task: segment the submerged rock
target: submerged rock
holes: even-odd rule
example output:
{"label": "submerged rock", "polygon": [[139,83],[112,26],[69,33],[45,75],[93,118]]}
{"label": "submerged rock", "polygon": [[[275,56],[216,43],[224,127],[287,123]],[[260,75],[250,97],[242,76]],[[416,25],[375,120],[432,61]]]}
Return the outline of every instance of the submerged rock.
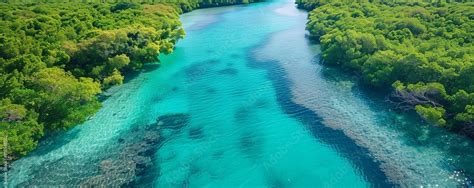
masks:
{"label": "submerged rock", "polygon": [[238,74],[238,70],[233,68],[225,68],[227,69],[223,69],[217,72],[222,75],[233,75],[231,76],[236,75]]}
{"label": "submerged rock", "polygon": [[191,82],[199,78],[207,72],[209,68],[205,65],[207,64],[194,64],[185,69],[184,71],[187,77],[189,83],[190,80]]}
{"label": "submerged rock", "polygon": [[189,120],[189,115],[185,114],[171,114],[158,117],[156,123],[143,126],[137,125],[135,129],[130,130],[127,134],[117,139],[120,144],[121,149],[117,152],[111,153],[108,158],[104,159],[97,165],[98,171],[95,175],[84,178],[79,184],[80,186],[93,187],[99,186],[111,187],[130,186],[137,182],[140,177],[148,176],[147,170],[154,168],[156,171],[156,164],[154,164],[156,151],[158,150],[163,139],[160,135],[163,129],[179,130],[188,124]]}
{"label": "submerged rock", "polygon": [[199,128],[190,128],[188,133],[189,137],[189,138],[194,139],[199,139],[204,137],[204,134],[202,129],[204,128],[201,127],[197,127]]}
{"label": "submerged rock", "polygon": [[259,137],[257,133],[252,133],[248,132],[241,135],[239,145],[240,151],[248,157],[251,158],[257,157],[259,153],[262,153],[261,142],[263,141]]}
{"label": "submerged rock", "polygon": [[88,178],[80,183],[80,187],[92,187],[98,186],[117,187],[122,186],[130,183],[134,180],[136,167],[136,164],[132,161],[112,160],[108,159],[100,162],[100,174],[92,177]]}
{"label": "submerged rock", "polygon": [[162,128],[169,129],[173,129],[175,130],[180,129],[187,125],[189,121],[190,117],[188,114],[170,114],[172,115],[167,115],[159,116],[156,120],[161,127]]}
{"label": "submerged rock", "polygon": [[210,94],[215,94],[216,92],[216,90],[212,88],[208,88],[207,90],[206,88],[206,92]]}
{"label": "submerged rock", "polygon": [[211,60],[206,61],[206,63],[212,65],[218,64],[221,62],[219,60],[213,59]]}
{"label": "submerged rock", "polygon": [[153,150],[152,146],[142,143],[138,144],[133,144],[125,147],[122,151],[118,156],[101,161],[98,167],[100,169],[98,174],[94,176],[86,178],[78,185],[82,186],[92,187],[98,186],[115,187],[127,185],[135,181],[137,177],[141,175],[153,164],[151,155],[147,155],[147,150]]}
{"label": "submerged rock", "polygon": [[[113,187],[132,186],[143,181],[142,179],[153,178],[153,173],[161,169],[154,163],[157,151],[165,139],[161,136],[164,131],[168,131],[175,132],[186,126],[189,122],[190,116],[186,114],[171,114],[158,117],[156,123],[145,125],[139,123],[133,126],[133,128],[117,138],[114,147],[110,147],[100,151],[101,158],[92,163],[83,161],[93,161],[88,159],[80,160],[73,155],[60,158],[55,160],[42,162],[42,168],[31,169],[33,176],[28,180],[19,184],[20,187],[38,186],[53,186],[72,185],[84,187]],[[199,137],[199,130],[194,130],[192,135]]]}
{"label": "submerged rock", "polygon": [[237,122],[242,123],[249,119],[250,117],[250,109],[245,106],[241,106],[243,107],[240,107],[236,110],[234,114],[234,118],[236,121]]}

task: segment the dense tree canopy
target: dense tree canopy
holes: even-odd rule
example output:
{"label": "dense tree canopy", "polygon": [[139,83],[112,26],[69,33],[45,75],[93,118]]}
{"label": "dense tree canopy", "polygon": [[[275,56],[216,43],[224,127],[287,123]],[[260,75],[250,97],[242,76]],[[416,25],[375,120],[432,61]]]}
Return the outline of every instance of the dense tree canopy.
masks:
{"label": "dense tree canopy", "polygon": [[407,3],[391,1],[368,2],[311,0],[297,0],[299,7],[311,10],[307,27],[313,38],[319,40],[322,46],[324,63],[360,73],[364,82],[373,86],[383,88],[394,86],[394,96],[398,98],[402,107],[413,109],[429,122],[438,125],[461,129],[465,126],[474,126],[473,106],[474,102],[474,3],[449,3],[421,1]]}
{"label": "dense tree canopy", "polygon": [[96,3],[87,3],[10,4],[3,3],[0,7],[0,90],[2,127],[1,138],[8,137],[8,153],[12,159],[25,154],[36,146],[37,140],[46,133],[57,130],[64,130],[81,122],[97,111],[100,106],[96,96],[103,89],[123,82],[123,72],[141,68],[144,63],[157,62],[159,53],[170,53],[176,41],[184,35],[178,17],[180,10],[172,6],[162,4],[146,5],[127,3],[112,4]]}
{"label": "dense tree canopy", "polygon": [[[126,2],[95,0],[65,2],[57,0],[30,1],[26,0],[16,1],[5,0],[0,3],[0,136],[3,140],[0,143],[1,152],[7,151],[7,159],[14,160],[35,148],[39,139],[52,131],[65,130],[82,122],[101,108],[97,96],[103,89],[124,82],[124,73],[142,68],[145,63],[159,63],[159,53],[171,53],[176,42],[185,35],[179,20],[179,14],[196,8],[254,2],[255,0],[193,0],[177,1],[157,0]],[[0,161],[4,161],[3,154]]]}

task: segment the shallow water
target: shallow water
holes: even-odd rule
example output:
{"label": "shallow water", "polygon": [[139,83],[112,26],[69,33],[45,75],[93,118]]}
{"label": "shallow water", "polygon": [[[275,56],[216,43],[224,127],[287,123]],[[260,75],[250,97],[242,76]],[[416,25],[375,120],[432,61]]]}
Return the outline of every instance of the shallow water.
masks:
{"label": "shallow water", "polygon": [[248,5],[198,10],[181,16],[187,34],[186,38],[180,41],[171,55],[161,57],[162,65],[159,69],[151,68],[121,86],[109,90],[110,97],[104,101],[102,109],[90,120],[66,133],[46,139],[39,148],[28,156],[15,162],[8,174],[8,186],[49,185],[123,185],[168,187],[321,187],[337,187],[344,186],[359,187],[403,185],[407,186],[422,185],[454,186],[469,182],[466,175],[474,172],[473,164],[474,144],[470,140],[424,124],[411,115],[393,112],[376,94],[363,91],[354,80],[336,71],[319,64],[319,46],[308,42],[305,31],[306,13],[296,9],[292,1],[277,1]]}

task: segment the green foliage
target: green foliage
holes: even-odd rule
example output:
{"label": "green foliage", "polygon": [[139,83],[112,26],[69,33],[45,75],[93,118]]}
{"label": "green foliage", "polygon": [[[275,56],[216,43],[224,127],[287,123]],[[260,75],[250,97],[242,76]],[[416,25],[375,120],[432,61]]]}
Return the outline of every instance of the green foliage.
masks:
{"label": "green foliage", "polygon": [[460,1],[445,3],[438,3],[426,0],[405,2],[384,0],[380,1],[356,1],[338,0],[334,1],[320,0],[297,0],[298,7],[311,10],[307,26],[312,38],[319,40],[322,48],[323,57],[327,65],[338,66],[361,74],[364,81],[370,85],[383,88],[392,85],[396,88],[400,97],[410,100],[409,104],[418,105],[422,102],[422,106],[415,107],[419,114],[430,122],[440,125],[461,125],[472,122],[470,114],[470,106],[474,105],[474,48],[473,44],[474,32],[474,20],[474,3]]}
{"label": "green foliage", "polygon": [[115,69],[112,74],[108,77],[105,78],[103,82],[104,85],[109,86],[113,85],[122,84],[124,79],[124,78],[117,69]]}
{"label": "green foliage", "polygon": [[[420,83],[412,84],[408,84],[404,89],[412,93],[421,93],[429,95],[429,96],[432,100],[433,98],[436,99],[436,98],[439,100],[443,99],[447,97],[446,91],[443,85],[439,83],[430,83],[424,84],[426,83],[418,82]],[[399,85],[394,88],[399,89],[400,89],[400,85]],[[396,83],[402,83],[398,81],[397,81]]]}
{"label": "green foliage", "polygon": [[103,89],[123,82],[124,77],[120,71],[124,72],[140,68],[146,63],[158,62],[158,54],[163,53],[170,53],[176,41],[185,35],[178,18],[180,10],[174,6],[162,4],[150,5],[140,5],[132,3],[121,3],[115,4],[93,3],[9,4],[1,3],[0,8],[0,81],[0,115],[2,119],[0,136],[9,138],[7,150],[11,159],[18,158],[36,147],[37,141],[44,133],[67,129],[84,121],[101,107],[96,95]]}
{"label": "green foliage", "polygon": [[362,71],[364,80],[369,83],[376,86],[382,86],[391,84],[395,80],[397,79],[396,73],[394,72],[395,64],[401,57],[397,55],[394,51],[390,50],[384,51],[377,51],[374,55],[370,56],[367,60],[362,66]]}
{"label": "green foliage", "polygon": [[416,112],[422,116],[427,122],[441,126],[445,126],[446,125],[446,121],[443,118],[445,114],[445,110],[441,107],[426,107],[421,105],[417,105],[415,108]]}
{"label": "green foliage", "polygon": [[[31,110],[27,110],[23,105],[14,104],[8,99],[0,100],[0,136],[1,140],[0,145],[0,152],[3,154],[6,148],[7,159],[13,159],[25,154],[29,151],[35,148],[37,144],[37,139],[43,135],[43,125],[37,122],[38,117],[37,113]],[[4,157],[0,158],[0,162],[4,162]]]}
{"label": "green foliage", "polygon": [[473,123],[474,121],[474,105],[466,105],[465,111],[462,113],[457,114],[455,118],[456,120],[464,122],[468,122]]}
{"label": "green foliage", "polygon": [[129,2],[120,2],[116,4],[112,6],[111,6],[110,10],[115,13],[116,12],[128,9],[136,9],[138,8],[138,4],[133,3]]}
{"label": "green foliage", "polygon": [[107,66],[111,69],[120,69],[126,66],[130,63],[130,61],[129,57],[123,54],[119,55],[118,55],[111,58],[108,58]]}
{"label": "green foliage", "polygon": [[39,121],[47,125],[47,129],[55,130],[60,129],[65,129],[85,120],[90,114],[90,112],[96,112],[100,106],[95,97],[101,91],[99,83],[95,82],[90,78],[86,78],[82,77],[78,79],[59,68],[56,67],[52,68],[45,68],[34,74],[30,83],[35,93],[25,95],[27,100],[23,99],[19,100],[21,103],[36,102],[30,106],[41,115]]}

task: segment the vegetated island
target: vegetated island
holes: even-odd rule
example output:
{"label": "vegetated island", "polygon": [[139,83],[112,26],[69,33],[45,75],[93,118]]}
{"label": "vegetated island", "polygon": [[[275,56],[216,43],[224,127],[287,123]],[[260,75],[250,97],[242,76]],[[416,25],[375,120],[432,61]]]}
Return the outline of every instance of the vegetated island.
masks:
{"label": "vegetated island", "polygon": [[473,44],[474,36],[474,3],[462,1],[447,2],[435,1],[415,1],[407,2],[385,1],[352,1],[304,0],[296,0],[297,6],[310,11],[307,27],[312,38],[320,42],[322,49],[322,57],[325,64],[341,68],[359,75],[364,83],[378,89],[392,89],[390,99],[397,108],[404,110],[415,110],[423,119],[432,124],[439,125],[474,138],[474,48]]}
{"label": "vegetated island", "polygon": [[171,53],[176,42],[186,35],[179,19],[179,14],[199,8],[250,3],[260,0],[191,0],[173,1],[159,0],[153,1],[109,3],[104,1],[63,2],[53,1],[10,3],[8,1],[0,3],[0,135],[0,152],[5,154],[0,156],[0,162],[15,160],[36,148],[39,140],[46,135],[57,131],[66,130],[84,121],[102,107],[97,95],[113,85],[122,84],[126,73],[142,69],[145,63],[159,63],[159,54]]}

